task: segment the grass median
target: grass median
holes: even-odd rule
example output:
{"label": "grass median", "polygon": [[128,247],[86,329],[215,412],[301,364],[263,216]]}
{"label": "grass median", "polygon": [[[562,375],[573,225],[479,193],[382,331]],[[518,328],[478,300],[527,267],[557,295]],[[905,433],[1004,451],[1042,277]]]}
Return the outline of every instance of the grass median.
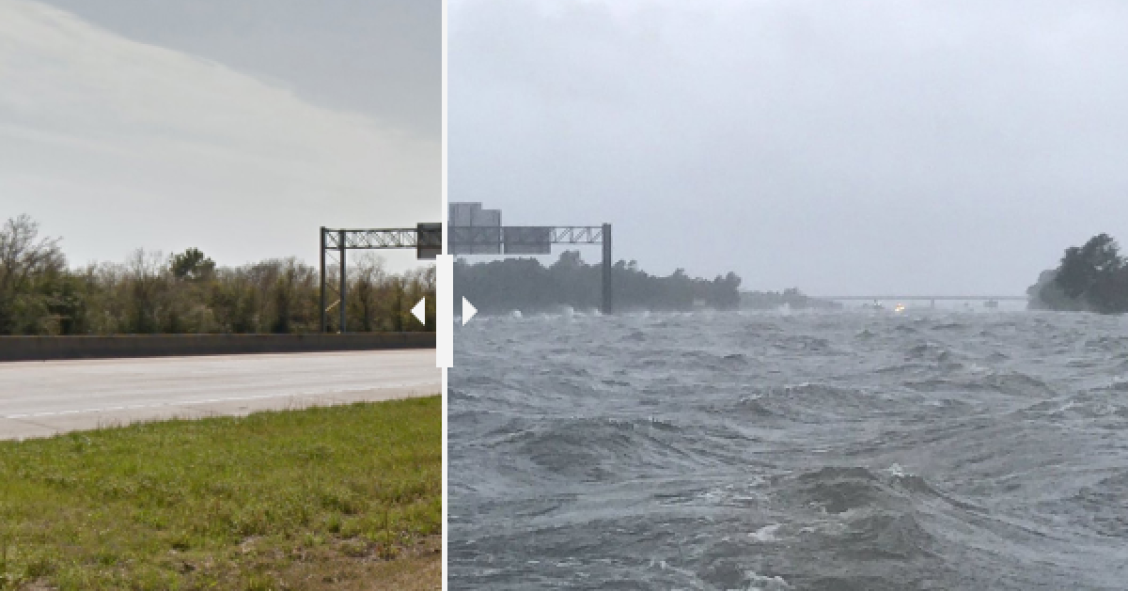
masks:
{"label": "grass median", "polygon": [[248,589],[438,589],[441,585],[441,401],[438,397],[261,413],[246,416],[146,423],[19,442],[0,442],[0,589]]}

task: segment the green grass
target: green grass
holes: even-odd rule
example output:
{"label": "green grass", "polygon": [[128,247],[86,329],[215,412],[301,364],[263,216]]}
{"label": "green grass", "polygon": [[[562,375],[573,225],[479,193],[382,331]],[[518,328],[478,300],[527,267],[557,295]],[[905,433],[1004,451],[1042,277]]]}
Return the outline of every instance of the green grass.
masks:
{"label": "green grass", "polygon": [[[409,588],[438,588],[437,539],[441,534],[441,402],[437,397],[254,414],[246,417],[146,423],[19,442],[0,442],[0,589],[289,589],[382,588],[371,576],[405,577]],[[423,565],[429,579],[424,582],[394,564],[419,560],[422,555],[436,555]]]}

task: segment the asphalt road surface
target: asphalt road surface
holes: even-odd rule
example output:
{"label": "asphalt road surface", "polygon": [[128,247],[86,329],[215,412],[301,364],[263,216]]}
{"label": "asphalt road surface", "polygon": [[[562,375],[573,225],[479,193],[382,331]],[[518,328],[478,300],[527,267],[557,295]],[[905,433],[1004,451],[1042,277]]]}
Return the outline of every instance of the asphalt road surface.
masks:
{"label": "asphalt road surface", "polygon": [[281,409],[441,394],[441,371],[435,367],[435,349],[412,350],[129,359],[0,363],[0,440],[49,436],[61,432],[127,424],[137,421],[246,414],[260,410]]}

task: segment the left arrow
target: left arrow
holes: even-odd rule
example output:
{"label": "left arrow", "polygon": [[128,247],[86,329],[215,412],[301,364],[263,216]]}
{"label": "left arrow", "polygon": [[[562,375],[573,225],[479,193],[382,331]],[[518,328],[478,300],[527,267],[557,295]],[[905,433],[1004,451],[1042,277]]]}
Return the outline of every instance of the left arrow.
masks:
{"label": "left arrow", "polygon": [[426,325],[426,319],[425,298],[421,299],[411,311],[414,316],[418,319],[420,323]]}

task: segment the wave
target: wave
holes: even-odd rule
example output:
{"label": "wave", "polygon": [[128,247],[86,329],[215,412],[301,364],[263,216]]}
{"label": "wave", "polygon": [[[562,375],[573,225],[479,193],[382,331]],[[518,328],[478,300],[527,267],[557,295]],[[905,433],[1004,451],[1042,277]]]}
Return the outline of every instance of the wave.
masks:
{"label": "wave", "polygon": [[507,452],[518,458],[527,459],[541,469],[545,475],[583,481],[605,481],[624,477],[631,473],[666,470],[673,464],[692,463],[692,456],[686,450],[682,429],[673,423],[660,420],[627,420],[608,418],[573,418],[539,422],[513,436],[506,444]]}
{"label": "wave", "polygon": [[510,319],[459,333],[459,365],[450,380],[451,502],[460,519],[451,521],[451,581],[460,588],[518,589],[530,587],[841,590],[1109,590],[1123,588],[1121,549],[1128,540],[1128,452],[1118,434],[1128,427],[1128,331],[1117,321],[1083,315],[946,313],[896,316],[841,312],[822,314],[661,314],[552,322]]}

